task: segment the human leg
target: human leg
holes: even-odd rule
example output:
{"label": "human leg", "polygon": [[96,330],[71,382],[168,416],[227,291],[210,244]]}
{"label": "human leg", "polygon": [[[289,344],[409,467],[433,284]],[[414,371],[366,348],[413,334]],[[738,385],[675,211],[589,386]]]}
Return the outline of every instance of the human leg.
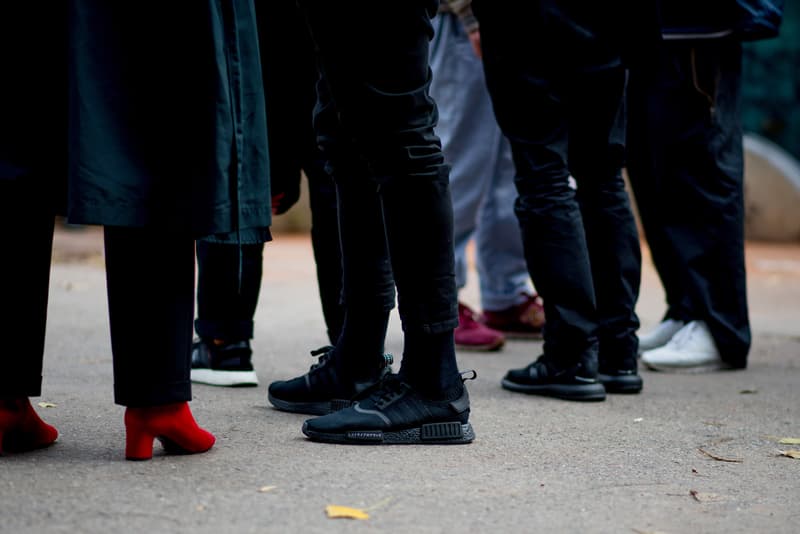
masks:
{"label": "human leg", "polygon": [[642,381],[637,372],[637,330],[639,323],[634,309],[638,298],[641,270],[641,257],[637,232],[621,173],[624,154],[623,102],[625,73],[621,67],[583,74],[571,84],[569,168],[577,183],[577,195],[587,241],[597,304],[600,378],[608,391],[634,393],[642,389]]}
{"label": "human leg", "polygon": [[193,343],[191,379],[195,382],[223,386],[257,386],[258,380],[251,362],[252,352],[249,341],[253,336],[253,319],[258,301],[263,269],[263,244],[235,245],[201,241],[196,242],[196,252],[198,272],[197,293],[197,317],[194,323],[199,339]]}
{"label": "human leg", "polygon": [[482,323],[501,332],[508,337],[525,339],[540,338],[545,324],[545,315],[542,299],[531,290],[518,219],[513,211],[517,192],[514,183],[515,170],[510,145],[505,137],[500,137],[495,152],[494,172],[479,216],[478,229],[476,233],[476,258],[483,306]]}
{"label": "human leg", "polygon": [[390,313],[395,301],[395,289],[387,248],[382,209],[376,185],[367,178],[365,170],[346,137],[340,133],[335,106],[326,85],[320,81],[318,92],[320,96],[313,122],[319,131],[326,132],[323,154],[326,159],[325,174],[335,179],[335,196],[336,233],[342,275],[340,280],[342,309],[344,313],[341,331],[333,346],[320,348],[311,354],[320,358],[307,373],[290,380],[273,382],[269,388],[268,399],[277,409],[314,415],[322,415],[349,405],[389,371],[392,357],[383,353],[384,341]]}
{"label": "human leg", "polygon": [[526,261],[532,281],[543,298],[547,323],[544,333],[544,355],[524,369],[510,370],[503,381],[503,386],[516,391],[554,396],[572,400],[603,400],[606,392],[597,380],[598,318],[586,234],[576,194],[568,182],[569,105],[562,72],[544,56],[534,54],[527,48],[523,31],[518,31],[506,10],[490,2],[473,2],[480,21],[487,83],[499,125],[511,142],[517,172],[516,183],[518,194],[515,209],[521,228]]}
{"label": "human leg", "polygon": [[311,238],[316,267],[318,286],[323,313],[330,342],[335,345],[341,334],[345,314],[342,302],[342,263],[338,224],[336,192],[335,185],[330,175],[325,172],[322,164],[318,162],[314,164],[306,164],[304,169],[308,182],[312,226],[311,231]]}
{"label": "human leg", "polygon": [[190,364],[194,293],[194,241],[188,237],[176,237],[162,231],[138,228],[105,227],[105,245],[109,316],[114,367],[114,390],[116,403],[127,407],[125,417],[127,433],[126,457],[133,459],[147,459],[151,457],[154,437],[162,438],[168,452],[194,453],[207,451],[214,443],[214,436],[198,427],[186,403],[191,399]]}
{"label": "human leg", "polygon": [[0,268],[0,277],[3,281],[3,304],[0,308],[0,324],[4,332],[3,371],[0,375],[0,453],[26,451],[51,444],[56,440],[58,433],[55,428],[41,421],[30,403],[29,398],[41,395],[42,373],[54,219],[53,207],[47,199],[42,199],[38,193],[38,183],[31,177],[4,179],[0,176],[0,225],[8,230],[3,249],[7,255]]}
{"label": "human leg", "polygon": [[[337,108],[340,125],[367,166],[382,201],[391,266],[397,287],[405,338],[404,356],[398,380],[386,382],[359,405],[372,407],[369,414],[353,408],[306,422],[304,432],[315,440],[336,441],[332,436],[350,436],[351,441],[387,442],[387,436],[400,429],[415,429],[408,438],[423,443],[428,435],[437,434],[437,441],[464,443],[472,440],[466,389],[462,386],[455,360],[452,332],[457,323],[452,240],[452,204],[438,138],[434,135],[435,107],[429,96],[428,42],[430,38],[430,16],[435,12],[436,2],[419,1],[404,4],[402,8],[371,3],[335,3],[311,1],[302,2],[321,57],[322,70]],[[345,278],[350,264],[345,242],[353,238],[341,225]],[[357,23],[359,13],[371,17],[374,24]],[[410,410],[411,406],[429,406],[430,410]],[[345,298],[350,298],[345,283]]]}
{"label": "human leg", "polygon": [[[745,368],[751,339],[747,306],[744,256],[743,153],[739,117],[741,46],[733,42],[670,43],[656,83],[645,87],[634,77],[630,116],[645,134],[637,136],[633,131],[630,138],[631,179],[641,213],[646,209],[654,220],[645,230],[657,270],[671,274],[661,277],[668,295],[676,290],[666,288],[668,283],[681,290],[678,307],[669,300],[670,314],[685,322],[702,321],[708,328],[691,328],[696,333],[710,332],[718,361],[731,368]],[[640,204],[653,196],[658,196],[659,204]],[[651,233],[661,237],[651,243]]]}
{"label": "human leg", "polygon": [[[430,90],[431,97],[436,101],[439,114],[437,133],[441,140],[445,160],[450,166],[450,187],[453,204],[454,226],[454,243],[456,284],[459,291],[466,285],[468,268],[467,247],[473,238],[494,169],[494,147],[501,136],[497,127],[493,128],[494,118],[486,91],[480,59],[476,56],[460,22],[454,14],[439,14],[433,21],[435,34],[430,51],[430,61],[433,74]],[[456,347],[461,350],[491,351],[501,348],[505,341],[503,334],[480,323],[478,314],[463,302],[459,302],[459,324],[454,333]],[[481,288],[485,282],[481,277]]]}

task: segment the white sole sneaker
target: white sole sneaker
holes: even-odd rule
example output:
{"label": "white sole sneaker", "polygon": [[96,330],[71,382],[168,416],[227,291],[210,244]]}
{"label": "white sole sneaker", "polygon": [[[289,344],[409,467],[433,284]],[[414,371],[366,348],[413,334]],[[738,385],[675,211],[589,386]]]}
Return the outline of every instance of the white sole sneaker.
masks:
{"label": "white sole sneaker", "polygon": [[651,369],[659,371],[687,373],[697,373],[720,370],[729,367],[722,359],[708,328],[703,321],[691,321],[678,331],[663,347],[643,352],[641,358],[642,363]]}
{"label": "white sole sneaker", "polygon": [[237,387],[251,387],[258,386],[258,379],[254,370],[248,371],[224,371],[201,368],[191,369],[190,379],[193,383],[197,383],[216,386]]}
{"label": "white sole sneaker", "polygon": [[654,328],[647,332],[639,336],[639,354],[642,354],[643,352],[659,348],[667,344],[678,331],[686,325],[683,321],[671,319],[666,319],[660,323]]}

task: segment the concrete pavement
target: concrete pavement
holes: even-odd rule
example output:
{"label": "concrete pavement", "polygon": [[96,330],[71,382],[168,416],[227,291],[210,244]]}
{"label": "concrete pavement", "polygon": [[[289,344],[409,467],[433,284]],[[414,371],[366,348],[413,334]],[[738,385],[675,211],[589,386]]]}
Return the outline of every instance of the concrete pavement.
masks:
{"label": "concrete pavement", "polygon": [[[300,374],[313,362],[308,350],[326,344],[309,240],[303,236],[280,235],[266,247],[264,281],[257,315],[254,362],[262,384],[258,388],[234,389],[194,386],[192,408],[200,423],[218,436],[217,445],[207,454],[182,457],[157,454],[151,462],[125,462],[122,408],[113,404],[110,349],[101,248],[97,228],[79,232],[59,232],[56,239],[45,363],[44,395],[38,399],[56,406],[36,409],[62,433],[57,444],[45,450],[0,458],[0,533],[252,532],[665,532],[797,532],[800,519],[797,502],[800,485],[800,460],[778,456],[777,449],[800,449],[800,445],[780,445],[778,438],[800,438],[800,246],[748,244],[749,289],[754,342],[748,371],[699,375],[669,375],[642,371],[646,387],[640,396],[610,396],[605,403],[584,404],[519,395],[502,390],[498,384],[506,369],[525,365],[540,353],[540,342],[510,342],[501,353],[458,355],[462,369],[477,369],[478,379],[469,383],[477,441],[468,446],[345,447],[311,443],[299,432],[304,416],[282,413],[267,406],[265,389],[270,381]],[[646,256],[639,311],[644,327],[654,326],[663,312],[663,292]],[[368,509],[369,520],[328,519],[324,509],[329,503]],[[386,349],[399,357],[402,352],[399,320],[393,315]],[[462,297],[473,305],[479,304],[474,278]]]}

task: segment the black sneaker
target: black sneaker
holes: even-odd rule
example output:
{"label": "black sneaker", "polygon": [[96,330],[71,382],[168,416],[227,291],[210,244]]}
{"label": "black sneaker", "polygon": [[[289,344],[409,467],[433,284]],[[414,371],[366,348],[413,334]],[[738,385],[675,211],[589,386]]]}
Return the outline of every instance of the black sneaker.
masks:
{"label": "black sneaker", "polygon": [[308,373],[286,381],[277,381],[270,384],[268,391],[268,400],[275,408],[284,411],[314,415],[324,415],[348,407],[360,396],[364,395],[386,375],[391,372],[392,354],[384,354],[373,370],[365,370],[367,377],[358,381],[345,376],[332,361],[335,348],[330,346],[311,351],[311,355],[319,357],[318,361],[310,367]]}
{"label": "black sneaker", "polygon": [[472,427],[468,422],[469,410],[469,397],[465,386],[457,399],[448,401],[437,401],[426,399],[401,379],[398,375],[393,374],[386,377],[369,396],[356,402],[350,407],[329,415],[307,420],[301,429],[305,435],[315,441],[346,444],[464,444],[472,442],[475,437]]}
{"label": "black sneaker", "polygon": [[220,386],[241,387],[258,386],[258,379],[251,362],[252,351],[248,340],[224,344],[218,346],[200,339],[193,342],[191,360],[191,382]]}
{"label": "black sneaker", "polygon": [[643,379],[638,375],[636,357],[632,356],[615,364],[601,361],[597,378],[604,386],[608,393],[637,394],[643,389]]}
{"label": "black sneaker", "polygon": [[[511,369],[502,381],[503,388],[513,391],[537,395],[549,396],[567,400],[582,401],[601,401],[605,399],[606,393],[604,386],[598,380],[596,376],[596,366],[590,366],[582,361],[567,368],[563,368],[541,355],[536,361],[521,369]],[[595,369],[593,373],[591,367]]]}

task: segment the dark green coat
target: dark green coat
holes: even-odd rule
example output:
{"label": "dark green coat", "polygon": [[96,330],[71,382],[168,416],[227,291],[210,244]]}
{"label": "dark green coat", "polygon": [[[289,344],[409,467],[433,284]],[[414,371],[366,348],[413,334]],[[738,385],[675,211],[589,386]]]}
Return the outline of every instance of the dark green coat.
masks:
{"label": "dark green coat", "polygon": [[[2,29],[13,32],[15,47],[0,51],[1,64],[22,68],[28,75],[13,80],[9,95],[0,100],[0,112],[10,112],[11,124],[5,121],[0,136],[0,178],[24,176],[52,178],[51,189],[58,189],[60,178],[69,175],[67,210],[70,222],[126,226],[156,225],[167,230],[186,231],[197,237],[231,232],[246,243],[265,239],[270,221],[268,161],[263,89],[252,0],[194,0],[118,2],[99,0],[69,0],[59,28],[51,13],[35,13],[31,7],[11,7],[16,17],[5,16]],[[23,133],[13,140],[9,128]]]}

